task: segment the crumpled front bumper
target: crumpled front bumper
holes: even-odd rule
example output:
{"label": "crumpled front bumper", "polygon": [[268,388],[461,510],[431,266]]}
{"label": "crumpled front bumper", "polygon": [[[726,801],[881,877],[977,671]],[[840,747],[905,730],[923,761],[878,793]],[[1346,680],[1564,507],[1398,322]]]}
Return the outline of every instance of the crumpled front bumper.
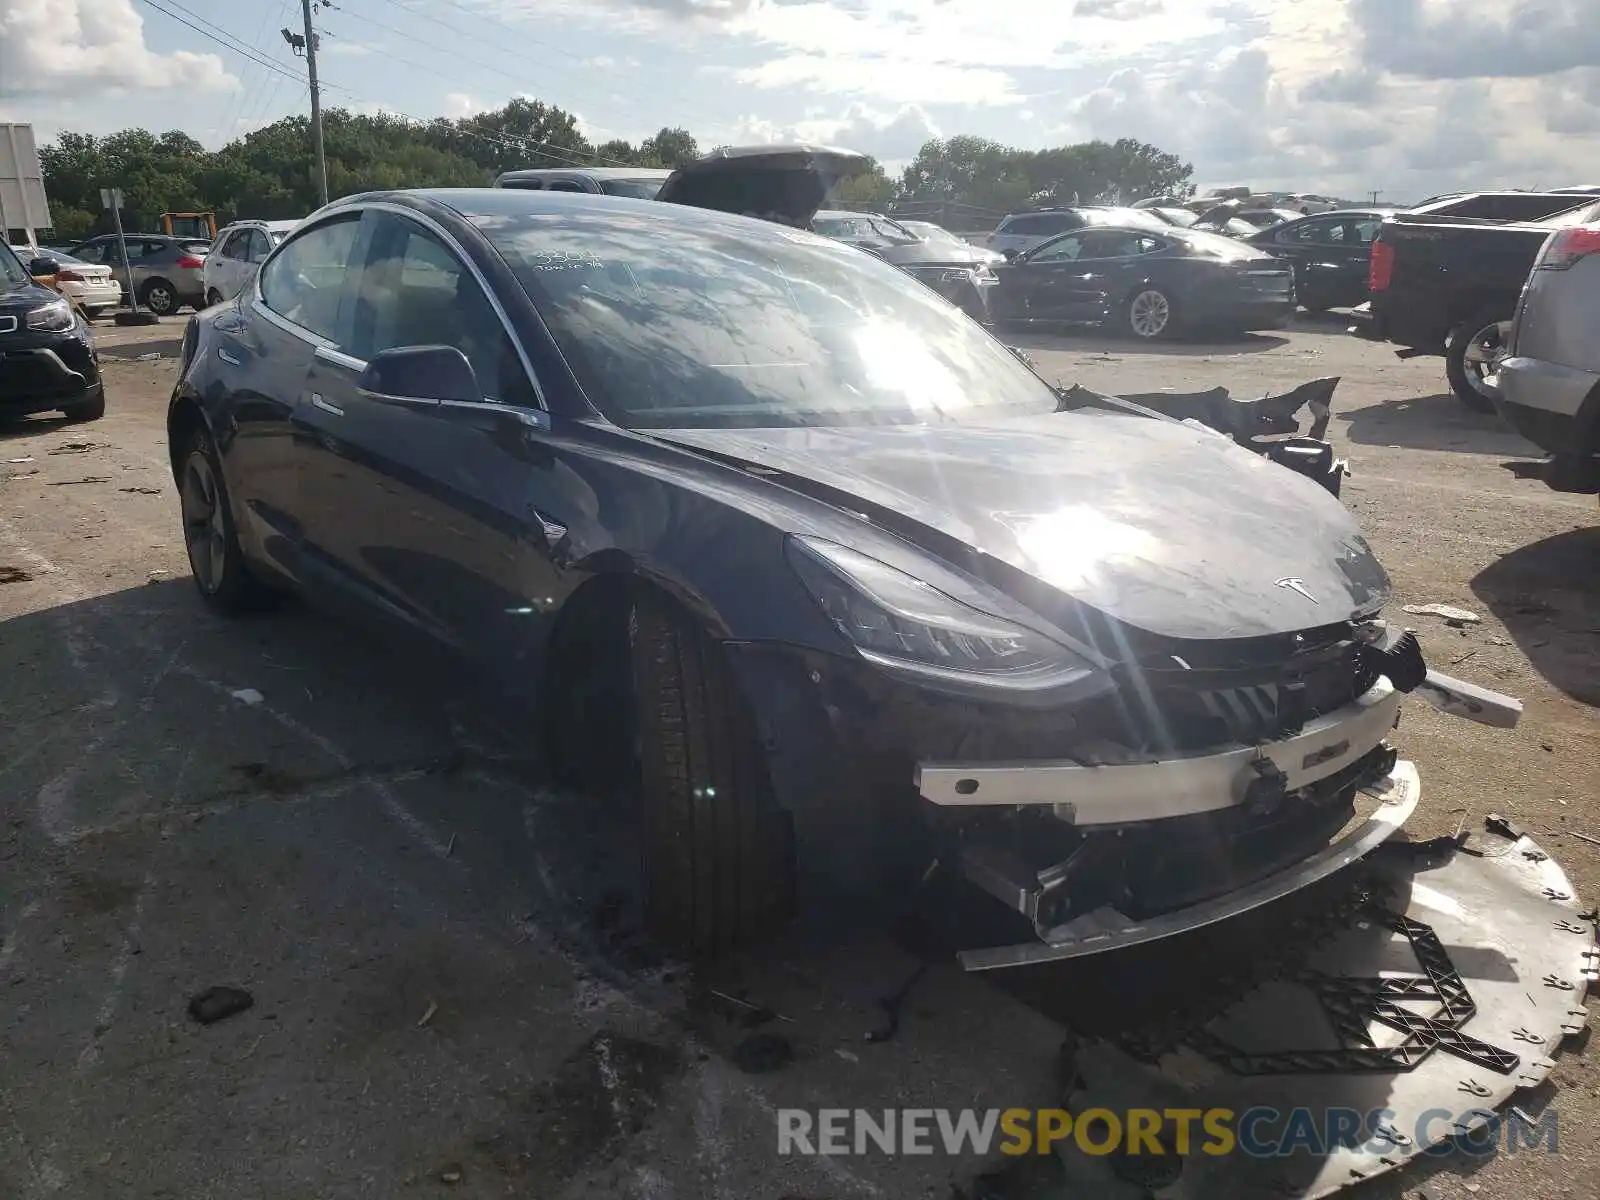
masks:
{"label": "crumpled front bumper", "polygon": [[[1370,763],[1397,722],[1403,694],[1383,679],[1348,706],[1310,722],[1298,734],[1258,746],[1235,745],[1212,753],[1156,761],[1087,765],[1069,760],[1014,763],[918,763],[915,784],[925,800],[946,809],[1044,807],[1063,821],[1085,832],[1217,812],[1254,802],[1257,788],[1266,779],[1277,799],[1292,802],[1301,789]],[[1033,922],[1038,941],[966,950],[959,956],[967,970],[984,970],[1083,956],[1169,937],[1236,916],[1311,886],[1371,853],[1403,826],[1420,800],[1420,779],[1412,763],[1393,760],[1387,775],[1362,787],[1379,801],[1367,822],[1308,857],[1226,893],[1137,921],[1109,907],[1081,913],[1057,924],[1044,919],[1054,896],[1069,884],[1066,862],[1037,870],[981,841],[964,846],[960,870],[966,879]],[[1412,693],[1443,712],[1492,726],[1513,727],[1521,714],[1521,702],[1431,671]]]}

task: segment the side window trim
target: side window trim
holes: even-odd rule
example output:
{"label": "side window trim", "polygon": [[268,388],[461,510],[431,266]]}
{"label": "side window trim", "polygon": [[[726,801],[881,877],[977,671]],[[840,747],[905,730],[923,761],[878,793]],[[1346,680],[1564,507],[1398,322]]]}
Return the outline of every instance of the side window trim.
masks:
{"label": "side window trim", "polygon": [[[337,350],[338,343],[290,320],[267,306],[262,293],[262,285],[268,267],[286,247],[318,229],[350,220],[353,215],[358,227],[351,249],[350,261],[365,255],[364,215],[368,208],[352,209],[331,213],[327,219],[296,230],[296,237],[286,238],[276,246],[253,274],[249,284],[251,309],[280,328],[320,350]],[[342,285],[336,327],[341,327],[350,292],[351,273],[347,271]]]}
{"label": "side window trim", "polygon": [[[505,335],[509,341],[532,389],[538,412],[548,412],[549,406],[543,387],[528,355],[502,303],[473,259],[455,236],[428,215],[412,208],[384,202],[378,202],[365,206],[364,212],[385,212],[419,225],[442,244],[462,265],[477,285],[495,314]],[[366,254],[366,242],[358,241],[363,262]],[[518,407],[507,403],[506,408]]]}

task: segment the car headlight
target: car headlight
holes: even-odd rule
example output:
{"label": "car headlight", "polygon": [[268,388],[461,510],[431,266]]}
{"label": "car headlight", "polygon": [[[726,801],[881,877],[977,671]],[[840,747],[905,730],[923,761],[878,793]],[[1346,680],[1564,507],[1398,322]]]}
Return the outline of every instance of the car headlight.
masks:
{"label": "car headlight", "polygon": [[45,332],[62,332],[72,328],[75,320],[71,307],[64,298],[38,307],[28,312],[26,318],[26,325],[29,329]]}
{"label": "car headlight", "polygon": [[944,589],[848,547],[820,539],[797,536],[789,538],[790,562],[832,623],[866,661],[937,685],[1000,690],[1027,695],[1049,693],[1053,701],[1067,688],[1077,697],[1108,689],[1111,680],[1090,659],[1024,622],[1020,609],[1006,598],[952,572],[934,571]]}

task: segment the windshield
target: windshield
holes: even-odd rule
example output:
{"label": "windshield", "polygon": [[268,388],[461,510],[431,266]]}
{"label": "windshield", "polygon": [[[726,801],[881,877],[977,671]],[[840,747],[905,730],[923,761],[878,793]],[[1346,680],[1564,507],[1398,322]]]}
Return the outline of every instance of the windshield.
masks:
{"label": "windshield", "polygon": [[909,230],[890,220],[865,214],[847,216],[816,216],[811,223],[815,232],[831,238],[880,245],[911,245],[920,239]]}
{"label": "windshield", "polygon": [[29,282],[30,278],[19,259],[6,244],[0,243],[0,282],[9,285],[18,285]]}
{"label": "windshield", "polygon": [[605,194],[636,199],[654,199],[666,180],[646,177],[644,178],[610,179],[600,181],[600,185]]}
{"label": "windshield", "polygon": [[615,422],[634,427],[756,427],[920,423],[981,410],[1053,411],[1057,400],[1051,388],[969,318],[909,275],[868,256],[811,235],[745,222],[627,218],[612,214],[478,218],[478,225],[512,266],[589,395]]}
{"label": "windshield", "polygon": [[1194,225],[1199,218],[1197,214],[1185,209],[1164,207],[1152,210],[1171,225],[1182,228],[1187,228]]}
{"label": "windshield", "polygon": [[966,245],[965,241],[961,238],[940,226],[925,222],[902,222],[902,227],[926,241],[952,245]]}

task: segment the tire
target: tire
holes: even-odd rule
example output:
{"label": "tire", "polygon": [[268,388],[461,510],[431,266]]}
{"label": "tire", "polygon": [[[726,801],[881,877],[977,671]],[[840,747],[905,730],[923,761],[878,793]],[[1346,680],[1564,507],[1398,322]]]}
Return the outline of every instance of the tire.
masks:
{"label": "tire", "polygon": [[105,400],[104,385],[100,384],[95,390],[94,394],[87,399],[76,404],[65,406],[61,410],[69,422],[91,422],[101,419],[105,413]]}
{"label": "tire", "polygon": [[1453,393],[1463,405],[1474,412],[1491,413],[1495,412],[1492,400],[1482,386],[1482,378],[1492,370],[1495,354],[1503,350],[1506,336],[1509,331],[1509,319],[1496,312],[1486,310],[1475,315],[1452,331],[1446,351],[1446,376]]}
{"label": "tire", "polygon": [[1176,328],[1176,307],[1170,297],[1158,287],[1144,287],[1135,291],[1124,303],[1121,322],[1124,332],[1137,341],[1155,341],[1169,335]]}
{"label": "tire", "polygon": [[792,874],[755,721],[718,646],[685,614],[663,598],[644,595],[635,605],[632,624],[634,683],[644,823],[645,911],[652,934],[673,950],[698,958],[713,958],[749,944],[781,923],[791,908]]}
{"label": "tire", "polygon": [[208,291],[205,298],[203,307],[207,308],[223,303],[223,298],[219,292],[213,288]]}
{"label": "tire", "polygon": [[184,537],[196,586],[207,606],[224,615],[233,615],[261,608],[272,596],[268,588],[251,572],[238,540],[220,460],[207,433],[201,429],[192,435],[183,452],[177,474]]}
{"label": "tire", "polygon": [[177,312],[182,303],[173,285],[165,279],[158,278],[149,280],[140,288],[139,296],[140,304],[157,316],[168,316]]}

